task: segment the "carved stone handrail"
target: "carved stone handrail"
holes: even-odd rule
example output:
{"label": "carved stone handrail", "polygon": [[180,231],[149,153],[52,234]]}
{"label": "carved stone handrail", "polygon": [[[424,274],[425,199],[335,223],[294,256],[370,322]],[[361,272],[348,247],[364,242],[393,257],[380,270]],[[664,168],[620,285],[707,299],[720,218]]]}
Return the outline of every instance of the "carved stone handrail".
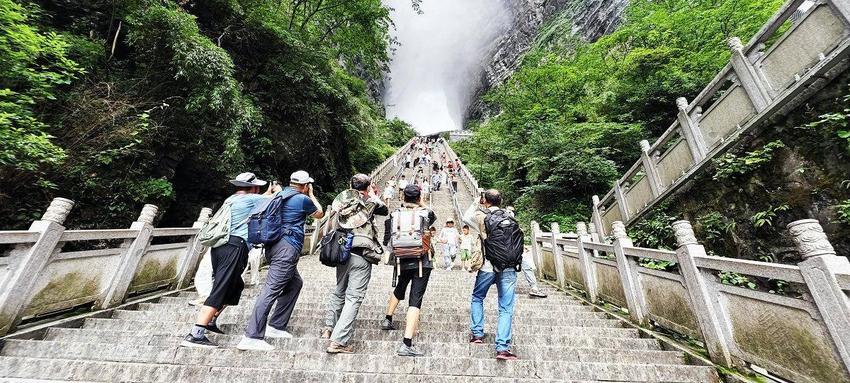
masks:
{"label": "carved stone handrail", "polygon": [[[583,222],[577,225],[575,239],[562,238],[555,223],[551,233],[541,232],[539,223],[532,222],[532,256],[538,264],[538,276],[555,280],[561,286],[571,286],[582,291],[591,302],[603,301],[626,308],[632,320],[645,327],[660,327],[702,340],[714,363],[726,366],[746,367],[752,363],[786,379],[801,382],[850,382],[850,286],[850,260],[837,256],[817,220],[800,220],[787,225],[803,261],[796,265],[790,265],[708,256],[687,221],[677,221],[672,226],[678,245],[677,251],[633,247],[622,222],[615,222],[614,244],[607,244],[587,233]],[[787,296],[725,284],[717,275],[722,271],[783,281],[800,285],[802,296]],[[640,258],[674,262],[679,266],[677,271],[656,270],[640,266]]]}
{"label": "carved stone handrail", "polygon": [[[659,203],[677,192],[691,179],[711,165],[711,161],[724,153],[744,139],[748,140],[758,135],[772,119],[789,111],[800,104],[847,68],[850,54],[850,6],[846,0],[820,0],[813,3],[805,0],[791,0],[786,3],[745,46],[735,37],[729,39],[728,46],[732,54],[730,61],[692,102],[677,98],[678,119],[653,143],[641,142],[641,157],[614,185],[602,198],[593,197],[593,224],[597,233],[603,236],[610,234],[611,224],[616,221],[632,224]],[[777,40],[773,35],[787,22],[791,26]],[[772,46],[766,49],[765,45],[772,42]]]}

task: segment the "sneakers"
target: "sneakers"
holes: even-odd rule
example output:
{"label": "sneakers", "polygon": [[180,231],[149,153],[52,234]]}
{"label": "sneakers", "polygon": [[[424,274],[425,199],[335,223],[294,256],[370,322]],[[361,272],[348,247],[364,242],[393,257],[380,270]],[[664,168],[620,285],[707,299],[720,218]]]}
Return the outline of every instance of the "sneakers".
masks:
{"label": "sneakers", "polygon": [[280,330],[273,327],[267,325],[265,330],[265,334],[267,337],[274,338],[280,338],[289,339],[294,338],[292,334],[284,330]]}
{"label": "sneakers", "polygon": [[332,334],[332,329],[328,327],[325,327],[322,331],[320,337],[322,339],[330,339],[330,338]]}
{"label": "sneakers", "polygon": [[517,360],[518,356],[514,354],[511,351],[507,350],[505,351],[501,351],[497,352],[496,357],[497,360]]}
{"label": "sneakers", "polygon": [[195,300],[192,300],[188,302],[188,305],[193,306],[199,307],[204,305],[206,298],[207,297],[201,297]]}
{"label": "sneakers", "polygon": [[331,354],[337,354],[342,353],[349,354],[354,353],[353,346],[350,345],[346,346],[332,341],[328,347],[326,351]]}
{"label": "sneakers", "polygon": [[381,330],[397,330],[397,328],[391,320],[384,318],[386,319],[383,319],[380,326]]}
{"label": "sneakers", "polygon": [[266,342],[262,339],[256,339],[243,336],[242,340],[237,344],[236,348],[243,351],[271,351],[275,349],[275,347]]}
{"label": "sneakers", "polygon": [[529,294],[530,297],[533,298],[546,298],[547,296],[548,295],[538,289],[533,289]]}
{"label": "sneakers", "polygon": [[205,335],[200,338],[194,338],[191,334],[187,334],[184,338],[180,345],[182,347],[205,348],[217,348],[218,345],[209,340]]}
{"label": "sneakers", "polygon": [[224,334],[226,333],[217,326],[218,325],[212,324],[207,324],[209,325],[203,327],[208,331],[219,334]]}
{"label": "sneakers", "polygon": [[425,356],[425,353],[420,351],[413,346],[408,346],[402,343],[397,351],[397,355],[401,356],[414,357],[420,357]]}
{"label": "sneakers", "polygon": [[483,344],[484,342],[484,338],[483,336],[479,337],[474,335],[470,335],[470,338],[469,343],[476,344]]}

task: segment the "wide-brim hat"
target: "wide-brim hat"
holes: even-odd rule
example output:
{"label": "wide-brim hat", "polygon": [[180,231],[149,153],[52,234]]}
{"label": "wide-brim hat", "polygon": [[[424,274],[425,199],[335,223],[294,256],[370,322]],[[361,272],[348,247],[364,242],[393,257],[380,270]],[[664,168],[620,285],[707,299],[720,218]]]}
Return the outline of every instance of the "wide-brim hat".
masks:
{"label": "wide-brim hat", "polygon": [[353,189],[349,189],[339,194],[334,200],[332,204],[332,209],[337,215],[337,221],[340,227],[344,229],[353,229],[362,226],[368,222],[369,218],[369,214],[362,200],[360,193]]}
{"label": "wide-brim hat", "polygon": [[249,172],[245,172],[240,174],[234,179],[229,182],[238,187],[266,186],[267,181],[262,180],[258,179],[254,173]]}

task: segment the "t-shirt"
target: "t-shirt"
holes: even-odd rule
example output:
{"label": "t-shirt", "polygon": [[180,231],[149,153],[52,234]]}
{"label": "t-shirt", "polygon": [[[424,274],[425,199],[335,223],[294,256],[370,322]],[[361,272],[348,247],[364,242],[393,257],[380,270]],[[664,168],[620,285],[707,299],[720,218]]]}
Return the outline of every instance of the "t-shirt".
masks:
{"label": "t-shirt", "polygon": [[444,227],[440,233],[440,237],[441,242],[445,240],[445,244],[456,246],[458,242],[459,234],[455,227]]}
{"label": "t-shirt", "polygon": [[406,188],[408,185],[408,181],[406,180],[400,180],[398,183],[398,188],[402,190]]}
{"label": "t-shirt", "polygon": [[[284,234],[283,239],[298,249],[302,248],[305,234],[304,229],[307,217],[317,211],[318,208],[309,197],[299,192],[285,201],[282,214],[282,224],[290,228],[289,232]],[[278,193],[285,193],[292,188],[288,187]]]}
{"label": "t-shirt", "polygon": [[461,234],[460,247],[461,250],[472,250],[472,245],[473,235],[471,234]]}
{"label": "t-shirt", "polygon": [[234,194],[225,201],[232,201],[231,210],[230,235],[237,236],[247,241],[248,231],[248,216],[257,204],[261,203],[270,198],[272,196],[259,194]]}
{"label": "t-shirt", "polygon": [[387,198],[392,198],[393,194],[395,189],[391,186],[388,186],[384,189],[383,194],[386,199]]}

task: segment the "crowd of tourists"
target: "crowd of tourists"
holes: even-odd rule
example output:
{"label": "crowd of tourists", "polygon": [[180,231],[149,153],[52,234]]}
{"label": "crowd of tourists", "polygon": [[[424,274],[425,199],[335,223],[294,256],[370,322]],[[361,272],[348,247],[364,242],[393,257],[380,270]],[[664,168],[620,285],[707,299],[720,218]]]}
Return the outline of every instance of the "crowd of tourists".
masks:
{"label": "crowd of tourists", "polygon": [[[239,305],[246,282],[257,283],[259,265],[263,252],[268,265],[266,281],[256,298],[242,338],[235,347],[240,350],[267,351],[275,349],[267,338],[293,338],[288,326],[303,284],[297,266],[303,245],[307,218],[322,219],[319,259],[323,264],[336,268],[336,286],[330,294],[321,337],[329,342],[326,351],[331,354],[355,352],[352,342],[357,316],[366,295],[373,268],[384,260],[393,267],[393,286],[379,329],[388,331],[397,330],[393,317],[400,302],[408,299],[404,330],[397,354],[401,356],[424,356],[413,343],[419,324],[423,302],[432,270],[441,267],[450,271],[459,255],[462,270],[475,274],[470,303],[470,343],[484,344],[484,300],[492,285],[497,285],[499,317],[494,341],[497,359],[512,360],[518,358],[511,350],[511,331],[518,271],[523,272],[531,288],[531,297],[546,297],[537,287],[530,256],[524,256],[523,235],[512,208],[502,208],[502,194],[496,189],[487,190],[464,214],[459,231],[450,217],[438,234],[434,225],[438,218],[425,202],[427,193],[451,182],[460,166],[459,161],[447,159],[444,152],[435,160],[434,141],[418,138],[403,157],[401,167],[432,169],[432,176],[390,179],[382,193],[367,174],[355,174],[350,181],[350,188],[335,197],[327,217],[313,191],[313,178],[305,171],[293,172],[287,185],[260,180],[252,173],[243,173],[230,181],[236,189],[199,233],[201,243],[210,248],[194,278],[201,297],[196,303],[199,313],[180,345],[187,347],[218,347],[206,334],[223,333],[216,321],[227,306]],[[378,238],[376,216],[385,216],[383,238]],[[397,190],[402,205],[391,212],[388,206]],[[442,261],[435,258],[437,246],[442,251]]]}

